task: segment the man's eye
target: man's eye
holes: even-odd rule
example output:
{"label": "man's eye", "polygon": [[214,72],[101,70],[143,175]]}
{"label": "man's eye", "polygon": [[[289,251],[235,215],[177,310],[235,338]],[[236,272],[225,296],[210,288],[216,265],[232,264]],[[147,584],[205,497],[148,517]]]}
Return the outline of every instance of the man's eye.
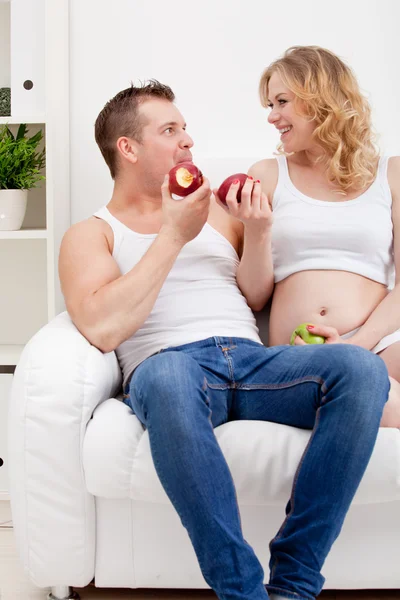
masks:
{"label": "man's eye", "polygon": [[166,129],[165,132],[171,132],[174,130],[172,129],[174,128],[170,127]]}

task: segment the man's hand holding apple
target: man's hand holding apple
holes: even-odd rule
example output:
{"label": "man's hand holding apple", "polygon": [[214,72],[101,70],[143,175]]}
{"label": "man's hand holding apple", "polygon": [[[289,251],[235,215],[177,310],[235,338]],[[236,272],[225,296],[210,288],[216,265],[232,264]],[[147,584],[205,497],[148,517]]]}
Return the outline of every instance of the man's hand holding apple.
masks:
{"label": "man's hand holding apple", "polygon": [[210,183],[205,177],[201,185],[193,192],[177,201],[171,197],[169,175],[166,175],[161,188],[162,198],[162,210],[163,218],[162,231],[171,236],[173,240],[183,245],[195,238],[200,233],[208,218],[211,194]]}

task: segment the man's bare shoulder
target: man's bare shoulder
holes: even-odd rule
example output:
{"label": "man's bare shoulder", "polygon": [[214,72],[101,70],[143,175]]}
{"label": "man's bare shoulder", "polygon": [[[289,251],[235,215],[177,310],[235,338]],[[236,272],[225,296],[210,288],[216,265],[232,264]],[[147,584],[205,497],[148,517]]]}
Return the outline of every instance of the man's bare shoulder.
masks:
{"label": "man's bare shoulder", "polygon": [[70,227],[65,233],[63,237],[61,249],[65,246],[68,246],[77,244],[86,246],[93,242],[105,241],[106,240],[112,254],[113,240],[113,233],[109,224],[102,219],[92,216],[70,226]]}
{"label": "man's bare shoulder", "polygon": [[111,227],[104,220],[94,216],[88,218],[77,222],[69,227],[65,234],[66,235],[78,235],[90,232],[96,232],[100,233],[105,231]]}

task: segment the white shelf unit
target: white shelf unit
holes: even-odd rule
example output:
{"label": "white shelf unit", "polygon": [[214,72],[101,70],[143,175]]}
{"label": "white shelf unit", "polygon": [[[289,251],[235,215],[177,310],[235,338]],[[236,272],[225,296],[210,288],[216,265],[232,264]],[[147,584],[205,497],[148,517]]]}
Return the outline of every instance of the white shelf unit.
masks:
{"label": "white shelf unit", "polygon": [[4,116],[0,117],[0,125],[7,124],[18,124],[22,123],[33,124],[41,124],[47,122],[44,114],[38,115],[31,115],[9,116]]}
{"label": "white shelf unit", "polygon": [[[65,308],[58,280],[57,268],[59,247],[63,235],[70,224],[69,165],[69,0],[14,0],[6,2],[0,0],[0,87],[11,87],[11,116],[0,116],[0,125],[8,124],[14,133],[22,122],[27,124],[30,136],[43,129],[46,154],[45,180],[36,188],[29,191],[27,210],[21,231],[0,231],[0,276],[2,283],[2,292],[0,296],[0,366],[16,366],[24,346],[36,331]],[[25,81],[32,81],[32,89],[26,89]]]}
{"label": "white shelf unit", "polygon": [[23,229],[16,231],[0,231],[0,240],[11,239],[47,239],[47,230],[44,228],[37,227],[39,228],[29,228]]}
{"label": "white shelf unit", "polygon": [[[45,180],[36,188],[29,191],[27,210],[21,231],[0,231],[0,442],[0,457],[4,463],[0,470],[0,501],[8,500],[5,435],[1,427],[6,427],[8,398],[13,369],[17,365],[24,346],[37,330],[65,308],[58,280],[57,266],[60,242],[70,223],[69,142],[69,0],[0,0],[0,87],[11,87],[11,116],[0,116],[0,125],[8,124],[15,133],[20,123],[27,123],[30,137],[42,128],[46,153]],[[29,80],[33,82],[32,90],[26,90],[23,83]]]}

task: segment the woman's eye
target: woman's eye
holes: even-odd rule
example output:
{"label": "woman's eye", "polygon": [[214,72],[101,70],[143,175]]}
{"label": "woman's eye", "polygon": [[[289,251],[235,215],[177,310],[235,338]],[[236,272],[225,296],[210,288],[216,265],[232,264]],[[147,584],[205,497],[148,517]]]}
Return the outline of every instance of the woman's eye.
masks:
{"label": "woman's eye", "polygon": [[[283,99],[279,99],[278,101],[279,105],[287,104],[286,103],[287,101]],[[273,109],[273,104],[271,103],[267,105],[267,108],[272,109]]]}

